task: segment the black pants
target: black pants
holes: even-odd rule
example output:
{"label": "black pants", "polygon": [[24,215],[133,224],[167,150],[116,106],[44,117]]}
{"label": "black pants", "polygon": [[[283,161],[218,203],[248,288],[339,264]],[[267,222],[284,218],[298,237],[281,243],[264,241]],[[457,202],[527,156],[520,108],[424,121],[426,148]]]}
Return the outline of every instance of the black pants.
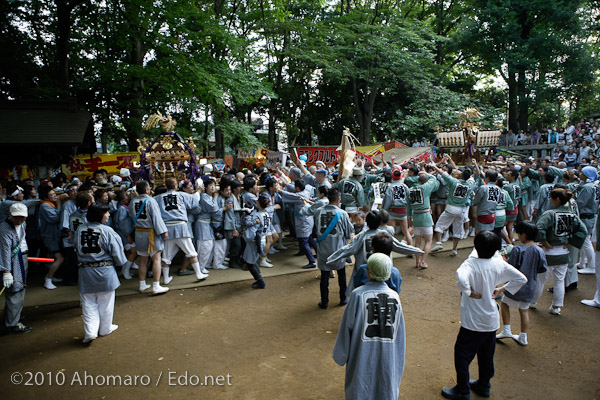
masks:
{"label": "black pants", "polygon": [[291,236],[296,237],[295,224],[294,215],[294,211],[293,207],[290,207],[286,209],[286,213],[285,213],[287,218],[286,220],[290,233]]}
{"label": "black pants", "polygon": [[260,269],[256,263],[254,264],[246,263],[248,269],[251,274],[256,281],[260,281],[262,279],[262,275],[261,274]]}
{"label": "black pants", "polygon": [[502,227],[496,228],[493,229],[493,232],[497,235],[501,242],[502,242],[502,238],[501,233],[504,227],[503,225]]}
{"label": "black pants", "polygon": [[457,375],[457,388],[460,393],[466,393],[470,391],[469,378],[469,364],[477,354],[479,370],[479,384],[485,387],[490,387],[490,380],[494,374],[494,369],[493,358],[495,350],[496,338],[496,332],[477,332],[461,327],[454,348],[454,355],[455,367]]}
{"label": "black pants", "polygon": [[64,247],[61,252],[65,260],[64,264],[65,268],[63,276],[64,280],[67,282],[78,284],[78,265],[77,256],[74,247]]}
{"label": "black pants", "polygon": [[239,265],[243,265],[242,264],[241,258],[243,253],[244,247],[244,243],[245,243],[241,237],[232,237],[230,240],[229,256],[230,260],[234,262]]}
{"label": "black pants", "polygon": [[310,237],[297,238],[299,245],[299,250],[305,254],[307,258],[309,263],[313,264],[316,262],[315,261],[311,248],[316,250],[316,243],[313,237],[309,236]]}
{"label": "black pants", "polygon": [[[323,304],[328,305],[329,301],[329,281],[330,271],[321,271],[320,287],[321,301]],[[345,268],[340,268],[342,269],[337,270],[338,278],[339,289],[340,289],[339,293],[340,301],[345,300],[346,296],[347,285],[346,280],[346,275]]]}

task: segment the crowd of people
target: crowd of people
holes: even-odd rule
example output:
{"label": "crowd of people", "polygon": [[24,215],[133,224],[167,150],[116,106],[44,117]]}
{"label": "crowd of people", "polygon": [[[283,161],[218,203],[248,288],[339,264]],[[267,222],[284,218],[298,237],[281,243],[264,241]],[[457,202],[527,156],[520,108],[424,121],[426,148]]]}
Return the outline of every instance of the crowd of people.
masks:
{"label": "crowd of people", "polygon": [[[254,290],[267,287],[260,269],[275,267],[268,256],[286,248],[281,240],[286,231],[298,241],[298,256],[306,257],[304,268],[321,270],[319,308],[329,308],[329,280],[338,277],[340,305],[352,304],[345,312],[365,316],[360,301],[369,301],[370,321],[379,319],[361,339],[341,330],[334,358],[351,369],[365,360],[353,358],[350,353],[369,349],[361,340],[393,345],[398,357],[404,356],[403,321],[399,296],[402,277],[392,263],[392,252],[414,257],[415,267],[427,270],[429,253],[443,250],[445,241],[452,239],[449,256],[456,257],[460,241],[474,235],[476,249],[458,271],[463,313],[482,311],[469,302],[485,298],[486,323],[464,321],[455,351],[459,386],[443,389],[445,398],[464,398],[470,389],[489,392],[490,371],[480,373],[480,381],[469,384],[468,365],[482,345],[490,355],[490,331],[496,339],[511,338],[527,346],[527,308],[535,308],[548,278],[553,278],[551,314],[561,315],[565,292],[577,288],[578,274],[595,274],[598,287],[594,298],[581,303],[600,308],[600,278],[596,264],[596,222],[600,199],[599,173],[592,150],[585,154],[587,129],[578,125],[572,133],[569,127],[563,137],[583,145],[577,153],[587,155],[574,169],[566,159],[496,158],[481,166],[474,158],[465,166],[457,166],[449,154],[442,155],[437,163],[396,162],[394,154],[390,162],[357,163],[347,177],[319,162],[308,167],[304,161],[266,168],[215,171],[209,163],[200,178],[194,180],[167,178],[164,185],[132,180],[127,171],[111,176],[99,169],[86,182],[60,174],[42,183],[31,180],[4,182],[0,214],[0,257],[6,296],[5,325],[9,333],[25,333],[32,330],[20,322],[28,267],[27,256],[51,256],[43,287],[53,291],[63,285],[79,285],[85,330],[84,344],[119,328],[113,322],[115,291],[119,285],[118,272],[125,279],[133,279],[131,270],[137,270],[140,292],[158,295],[168,291],[168,286],[177,276],[194,275],[197,280],[210,279],[210,269],[242,268],[251,272]],[[503,330],[496,336],[495,305],[492,296],[502,295]],[[521,318],[521,334],[512,335],[509,308],[518,306]],[[470,279],[491,265],[497,265],[495,277]],[[172,265],[179,249],[186,255],[181,265]],[[348,281],[345,271],[353,256],[354,268]],[[347,392],[367,390],[347,382]],[[347,378],[360,370],[347,371]],[[496,285],[508,282],[498,291]]]}
{"label": "crowd of people", "polygon": [[553,150],[550,156],[552,160],[560,161],[564,161],[569,168],[573,168],[580,164],[584,164],[597,166],[597,159],[600,158],[600,122],[592,118],[576,121],[570,121],[566,127],[562,128],[552,128],[534,129],[530,132],[520,131],[516,133],[511,130],[504,132],[500,135],[498,147],[503,147],[535,145],[554,145]]}

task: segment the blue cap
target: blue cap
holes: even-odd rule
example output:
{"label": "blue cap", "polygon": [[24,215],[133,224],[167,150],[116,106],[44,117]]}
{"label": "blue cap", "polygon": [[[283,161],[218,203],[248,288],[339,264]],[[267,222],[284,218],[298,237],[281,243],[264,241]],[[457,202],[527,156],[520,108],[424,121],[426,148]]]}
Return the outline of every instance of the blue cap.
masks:
{"label": "blue cap", "polygon": [[598,174],[597,170],[593,167],[589,166],[587,166],[582,169],[582,172],[589,180],[594,181],[598,179]]}

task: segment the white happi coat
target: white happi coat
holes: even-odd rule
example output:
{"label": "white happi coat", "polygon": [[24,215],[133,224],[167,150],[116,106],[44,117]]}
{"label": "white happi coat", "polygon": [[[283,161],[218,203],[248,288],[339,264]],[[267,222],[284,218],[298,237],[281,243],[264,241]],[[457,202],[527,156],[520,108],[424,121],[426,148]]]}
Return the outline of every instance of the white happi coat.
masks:
{"label": "white happi coat", "polygon": [[398,294],[387,286],[385,282],[370,281],[352,292],[342,318],[333,352],[333,360],[340,365],[346,365],[345,384],[345,400],[357,399],[397,400],[405,361],[405,327],[401,303]]}
{"label": "white happi coat", "polygon": [[345,245],[352,236],[353,232],[353,226],[348,215],[345,211],[334,205],[326,205],[319,209],[315,217],[317,228],[317,239],[320,239],[335,216],[338,212],[342,214],[335,226],[323,240],[317,242],[317,258],[318,268],[323,271],[337,270],[345,267],[345,258],[331,263],[327,263],[327,257],[333,253],[337,249]]}
{"label": "white happi coat", "polygon": [[198,208],[198,200],[194,195],[183,192],[178,192],[174,190],[169,191],[155,197],[160,209],[162,217],[168,229],[168,239],[187,238],[191,236],[187,223],[188,219],[188,210],[192,210]]}

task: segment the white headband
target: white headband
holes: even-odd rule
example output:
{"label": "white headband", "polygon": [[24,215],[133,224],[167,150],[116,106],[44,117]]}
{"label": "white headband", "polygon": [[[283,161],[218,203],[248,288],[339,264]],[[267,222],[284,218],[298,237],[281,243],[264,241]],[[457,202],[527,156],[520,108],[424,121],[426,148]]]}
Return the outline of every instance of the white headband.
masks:
{"label": "white headband", "polygon": [[15,190],[12,194],[11,193],[9,197],[14,197],[18,195],[18,194],[24,190],[23,188],[17,185],[17,190]]}

